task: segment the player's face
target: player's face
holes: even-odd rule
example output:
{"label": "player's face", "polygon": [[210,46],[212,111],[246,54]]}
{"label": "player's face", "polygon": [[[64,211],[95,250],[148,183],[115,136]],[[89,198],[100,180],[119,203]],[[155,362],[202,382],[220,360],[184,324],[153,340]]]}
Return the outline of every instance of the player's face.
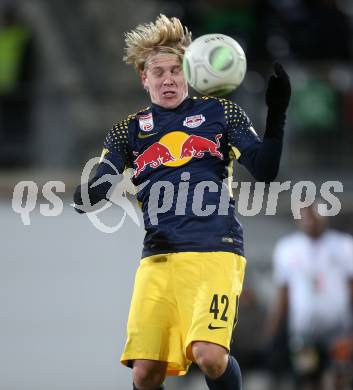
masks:
{"label": "player's face", "polygon": [[308,207],[301,210],[301,218],[298,222],[299,227],[308,235],[314,239],[320,237],[323,232],[325,231],[326,227],[326,222],[324,218],[317,211],[313,205]]}
{"label": "player's face", "polygon": [[141,77],[144,88],[148,91],[152,102],[162,107],[172,109],[177,107],[188,95],[188,88],[186,80],[184,76],[180,60],[177,55],[171,54],[156,54],[147,61],[144,71],[141,72]]}

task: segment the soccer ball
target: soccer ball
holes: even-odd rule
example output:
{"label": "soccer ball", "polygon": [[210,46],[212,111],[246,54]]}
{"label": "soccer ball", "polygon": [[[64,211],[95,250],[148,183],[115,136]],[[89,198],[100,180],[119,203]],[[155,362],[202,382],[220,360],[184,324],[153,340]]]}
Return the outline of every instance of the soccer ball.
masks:
{"label": "soccer ball", "polygon": [[244,51],[237,41],[227,35],[219,34],[206,34],[195,39],[186,49],[183,61],[183,68],[184,74],[190,86],[198,92],[207,95],[221,96],[229,93],[238,87],[243,81],[246,71],[246,57]]}

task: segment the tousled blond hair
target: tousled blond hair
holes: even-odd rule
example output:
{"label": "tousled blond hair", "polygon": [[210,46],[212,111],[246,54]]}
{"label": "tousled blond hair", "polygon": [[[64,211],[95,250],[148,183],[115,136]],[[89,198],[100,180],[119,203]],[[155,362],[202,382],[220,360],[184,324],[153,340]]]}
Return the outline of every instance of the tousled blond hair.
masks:
{"label": "tousled blond hair", "polygon": [[152,54],[162,53],[175,54],[182,60],[186,48],[191,42],[191,34],[186,27],[183,26],[178,18],[173,17],[169,18],[162,14],[160,14],[154,23],[140,24],[133,30],[125,34],[125,53],[123,60],[128,64],[132,64],[138,72],[144,70],[146,62]]}

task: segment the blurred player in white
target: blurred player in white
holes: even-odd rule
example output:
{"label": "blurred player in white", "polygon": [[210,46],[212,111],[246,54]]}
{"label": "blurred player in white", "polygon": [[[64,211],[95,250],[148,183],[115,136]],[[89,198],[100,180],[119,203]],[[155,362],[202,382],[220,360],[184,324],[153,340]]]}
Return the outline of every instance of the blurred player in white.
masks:
{"label": "blurred player in white", "polygon": [[[322,381],[324,372],[334,363],[334,355],[338,345],[342,345],[342,337],[347,341],[344,348],[349,352],[353,344],[352,312],[353,296],[353,238],[349,235],[327,228],[327,220],[318,214],[315,204],[302,210],[302,217],[298,224],[301,230],[281,239],[276,246],[273,257],[274,265],[274,279],[278,289],[277,303],[272,320],[272,336],[278,332],[288,312],[289,341],[294,372],[298,384],[298,388],[323,389]],[[340,378],[336,370],[335,388],[340,388]]]}

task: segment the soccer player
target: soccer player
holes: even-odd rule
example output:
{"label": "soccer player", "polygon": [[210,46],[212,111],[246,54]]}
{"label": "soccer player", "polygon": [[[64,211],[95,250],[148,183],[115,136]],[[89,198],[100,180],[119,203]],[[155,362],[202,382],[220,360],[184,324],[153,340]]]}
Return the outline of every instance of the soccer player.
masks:
{"label": "soccer player", "polygon": [[319,214],[318,209],[319,202],[317,201],[302,210],[298,226],[300,230],[280,239],[274,250],[273,262],[274,280],[277,286],[277,302],[273,307],[271,319],[269,323],[269,336],[275,337],[284,323],[288,314],[288,324],[289,342],[293,371],[298,389],[324,389],[324,379],[329,372],[332,377],[332,389],[341,389],[348,388],[349,374],[353,352],[353,332],[352,328],[353,310],[353,239],[351,235],[328,228],[327,219]]}
{"label": "soccer player", "polygon": [[[236,360],[228,353],[244,276],[245,262],[243,247],[242,228],[234,215],[235,201],[223,202],[227,178],[232,176],[230,167],[234,158],[245,165],[257,180],[269,182],[275,178],[279,167],[286,110],[290,99],[290,81],[280,64],[275,64],[275,74],[271,76],[266,94],[268,113],[264,139],[260,140],[244,111],[236,104],[228,100],[209,97],[190,98],[182,67],[183,52],[191,41],[191,34],[178,19],[160,15],[155,22],[143,25],[126,34],[125,62],[134,66],[151,101],[151,105],[117,124],[108,132],[104,145],[102,162],[98,165],[95,177],[88,182],[88,192],[91,205],[110,197],[111,183],[93,184],[101,177],[123,172],[128,167],[134,168],[133,183],[137,186],[146,183],[136,197],[141,202],[146,232],[142,257],[136,276],[128,323],[128,338],[120,361],[133,369],[133,389],[138,390],[161,390],[166,375],[184,375],[193,361],[204,372],[208,388],[212,390],[241,390],[241,372]],[[79,185],[74,196],[78,211],[83,211],[81,189]]]}

